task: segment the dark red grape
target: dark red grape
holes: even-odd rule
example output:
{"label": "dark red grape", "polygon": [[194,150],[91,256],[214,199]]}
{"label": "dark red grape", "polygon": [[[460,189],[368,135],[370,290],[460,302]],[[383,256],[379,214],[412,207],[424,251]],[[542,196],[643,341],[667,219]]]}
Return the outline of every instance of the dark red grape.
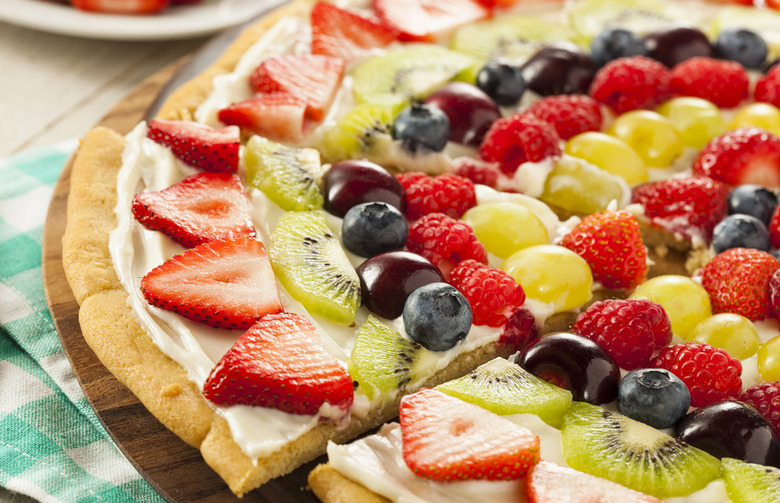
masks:
{"label": "dark red grape", "polygon": [[349,209],[358,204],[369,202],[385,202],[397,208],[401,213],[405,213],[407,204],[405,190],[397,178],[380,166],[367,160],[349,160],[334,164],[323,176],[324,209],[329,212],[339,217],[343,217]]}
{"label": "dark red grape", "polygon": [[713,48],[707,36],[697,28],[676,26],[662,29],[647,34],[644,38],[648,56],[662,63],[670,69],[681,62],[694,57],[713,57]]}
{"label": "dark red grape", "polygon": [[566,94],[587,94],[591,83],[597,70],[597,66],[592,59],[574,44],[561,42],[549,45],[541,49],[530,58],[522,67],[522,74],[529,89],[543,96]]}
{"label": "dark red grape", "polygon": [[425,104],[432,105],[442,110],[450,118],[450,141],[470,146],[478,147],[493,122],[502,116],[498,107],[489,96],[475,86],[462,82],[451,82],[432,94],[425,100]]}

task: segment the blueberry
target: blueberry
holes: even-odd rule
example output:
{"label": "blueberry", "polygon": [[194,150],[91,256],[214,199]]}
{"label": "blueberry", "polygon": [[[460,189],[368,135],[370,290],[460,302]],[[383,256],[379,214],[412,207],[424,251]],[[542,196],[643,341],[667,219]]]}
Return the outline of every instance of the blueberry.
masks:
{"label": "blueberry", "polygon": [[776,194],[763,186],[751,184],[744,184],[733,189],[728,198],[728,214],[742,214],[754,216],[760,220],[767,226],[778,204],[778,199]]}
{"label": "blueberry", "polygon": [[645,423],[655,428],[665,428],[673,426],[687,411],[690,405],[690,392],[684,383],[676,376],[665,369],[651,368],[634,370],[625,375],[620,383],[618,391],[618,408],[622,414],[631,418]]}
{"label": "blueberry", "polygon": [[645,47],[644,40],[631,31],[619,28],[607,28],[596,36],[591,42],[591,57],[599,68],[611,61],[622,57],[641,56],[647,56],[647,51]]}
{"label": "blueberry", "polygon": [[769,232],[765,224],[756,218],[749,215],[736,214],[728,216],[722,220],[715,226],[711,243],[715,253],[720,253],[731,248],[751,248],[766,251],[770,250],[770,243]]}
{"label": "blueberry", "polygon": [[450,135],[450,123],[447,115],[437,107],[421,104],[414,104],[400,111],[394,122],[392,135],[394,139],[400,140],[404,148],[411,153],[416,153],[420,150],[438,152],[442,151],[448,142]]}
{"label": "blueberry", "polygon": [[354,206],[345,214],[342,225],[342,242],[348,250],[363,257],[371,257],[380,253],[403,248],[406,242],[408,234],[408,224],[403,214],[396,207],[384,202],[369,202]]}
{"label": "blueberry", "polygon": [[452,348],[465,338],[471,327],[472,321],[472,310],[467,300],[457,289],[445,283],[436,282],[428,284],[417,289],[407,298],[403,311],[403,321],[405,329],[410,338],[431,351],[445,351]]}
{"label": "blueberry", "polygon": [[512,106],[517,104],[525,91],[527,86],[525,80],[522,75],[520,67],[494,61],[490,61],[480,70],[477,76],[476,83],[479,88],[494,100],[499,106]]}
{"label": "blueberry", "polygon": [[715,50],[717,55],[721,58],[736,61],[746,68],[753,69],[759,69],[764,63],[768,54],[768,48],[767,44],[763,38],[755,32],[744,29],[728,29],[720,32],[715,43]]}

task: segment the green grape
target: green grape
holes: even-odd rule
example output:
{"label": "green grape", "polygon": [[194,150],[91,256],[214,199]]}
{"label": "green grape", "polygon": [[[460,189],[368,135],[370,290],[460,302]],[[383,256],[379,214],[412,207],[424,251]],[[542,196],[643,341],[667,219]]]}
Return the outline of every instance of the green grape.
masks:
{"label": "green grape", "polygon": [[764,380],[769,381],[775,381],[780,379],[780,335],[773,338],[761,345],[758,351],[758,367],[759,373]]}
{"label": "green grape", "polygon": [[631,190],[620,177],[611,174],[585,161],[572,157],[563,157],[557,162],[545,181],[544,189],[540,199],[546,203],[572,212],[584,215],[604,211],[612,200],[616,200],[621,207]]}
{"label": "green grape", "polygon": [[512,276],[523,288],[528,298],[552,305],[556,313],[570,310],[583,305],[591,299],[593,279],[590,268],[585,260],[575,253],[563,247],[555,245],[537,245],[520,250],[509,257],[502,265],[502,269]]}
{"label": "green grape", "polygon": [[724,349],[732,356],[738,359],[748,358],[758,351],[760,344],[760,337],[753,323],[746,317],[732,313],[721,313],[710,317],[697,324],[689,334],[687,340],[706,343],[716,347]]}
{"label": "green grape", "polygon": [[762,128],[777,136],[780,136],[780,109],[768,103],[754,103],[744,107],[737,112],[730,126],[731,129],[747,126],[753,126]]}
{"label": "green grape", "polygon": [[701,149],[713,138],[722,134],[726,131],[726,123],[719,108],[711,102],[700,98],[690,97],[678,97],[664,103],[658,107],[657,112],[667,118],[679,135],[680,139],[685,146],[697,149]]}
{"label": "green grape", "polygon": [[665,117],[655,112],[644,110],[636,110],[619,115],[607,132],[623,140],[636,151],[648,167],[663,168],[670,167],[672,163],[682,152],[683,144],[677,132],[670,121]]}
{"label": "green grape", "polygon": [[690,278],[680,275],[662,275],[649,280],[638,286],[631,296],[632,299],[646,299],[661,304],[669,316],[674,334],[689,340],[688,334],[698,323],[712,315],[711,305],[709,295],[702,286]]}
{"label": "green grape", "polygon": [[509,202],[499,202],[479,205],[471,208],[461,218],[472,227],[478,239],[485,247],[487,251],[501,258],[509,257],[512,253],[529,246],[549,243],[549,238],[546,228],[538,217],[525,206]]}
{"label": "green grape", "polygon": [[614,175],[620,176],[631,186],[646,182],[648,178],[648,171],[641,157],[629,146],[623,141],[613,136],[598,132],[585,132],[570,138],[565,147],[565,153],[583,159]]}

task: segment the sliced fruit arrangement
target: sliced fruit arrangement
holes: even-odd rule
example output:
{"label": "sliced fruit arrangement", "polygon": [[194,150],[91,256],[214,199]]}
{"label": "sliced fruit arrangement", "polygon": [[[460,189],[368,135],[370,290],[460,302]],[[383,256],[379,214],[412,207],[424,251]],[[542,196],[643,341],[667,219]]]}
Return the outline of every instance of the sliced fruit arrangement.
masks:
{"label": "sliced fruit arrangement", "polygon": [[221,129],[216,129],[191,121],[170,121],[157,119],[150,122],[148,127],[147,136],[154,141],[170,148],[173,154],[187,164],[206,171],[221,171],[235,173],[238,168],[240,139],[238,128],[231,126]]}

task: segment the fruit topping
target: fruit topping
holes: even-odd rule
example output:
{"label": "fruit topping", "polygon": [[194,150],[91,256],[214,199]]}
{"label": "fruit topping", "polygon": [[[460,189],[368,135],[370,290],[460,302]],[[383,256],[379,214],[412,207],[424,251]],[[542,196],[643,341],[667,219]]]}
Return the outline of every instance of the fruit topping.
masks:
{"label": "fruit topping", "polygon": [[675,22],[668,4],[652,0],[582,0],[573,5],[569,11],[568,22],[586,44],[605,29],[619,27],[634,31],[653,29]]}
{"label": "fruit topping", "polygon": [[442,271],[443,275],[447,278],[451,269],[463,260],[471,259],[483,264],[488,264],[487,253],[484,246],[478,240],[470,226],[466,223],[452,218],[441,213],[430,213],[415,221],[409,228],[407,247],[412,252],[417,253],[429,260]]}
{"label": "fruit topping", "polygon": [[498,343],[503,346],[514,349],[516,351],[520,351],[539,338],[540,334],[536,323],[536,319],[531,311],[525,307],[520,307],[510,316],[504,326]]}
{"label": "fruit topping", "polygon": [[392,136],[394,140],[398,140],[406,151],[412,154],[432,152],[442,152],[450,137],[450,125],[449,118],[439,107],[423,104],[412,104],[399,112],[395,119],[392,129]]}
{"label": "fruit topping", "polygon": [[527,109],[527,113],[534,115],[540,119],[553,125],[561,140],[568,140],[574,136],[587,131],[599,131],[602,123],[602,114],[598,103],[587,95],[562,95],[545,97],[533,104]]}
{"label": "fruit topping", "polygon": [[648,367],[653,354],[670,343],[672,338],[671,321],[661,305],[651,301],[642,299],[610,299],[592,304],[587,310],[578,315],[573,331],[594,341],[613,357],[619,366],[627,370]]}
{"label": "fruit topping", "polygon": [[742,360],[756,354],[761,342],[759,335],[753,323],[743,316],[732,313],[720,313],[705,319],[696,325],[687,336],[686,340],[702,343],[706,343],[715,347],[723,349],[735,358]]}
{"label": "fruit topping", "polygon": [[658,168],[668,168],[683,153],[683,144],[675,128],[667,118],[655,112],[646,110],[634,110],[623,114],[616,118],[607,132],[624,141],[642,158],[646,166]]}
{"label": "fruit topping", "polygon": [[608,106],[616,113],[620,114],[637,109],[651,109],[662,103],[671,97],[669,88],[671,79],[671,72],[662,64],[649,58],[641,56],[615,59],[608,63],[597,72],[590,87],[589,94],[598,102]]}
{"label": "fruit topping", "polygon": [[771,104],[767,103],[756,102],[741,107],[734,116],[730,125],[730,129],[749,126],[755,126],[766,130],[776,136],[780,136],[780,109]]}
{"label": "fruit topping", "polygon": [[282,308],[272,270],[263,243],[245,236],[230,239],[210,241],[177,255],[150,271],[141,282],[142,293],[149,303],[161,309],[169,310],[194,321],[218,328],[233,329],[248,329],[260,316],[280,312]]}
{"label": "fruit topping", "polygon": [[158,119],[150,122],[147,133],[147,137],[162,145],[167,146],[175,156],[187,164],[206,171],[236,172],[238,167],[240,139],[238,127],[230,127],[217,129],[191,121],[171,121]]}
{"label": "fruit topping", "polygon": [[746,184],[735,187],[731,192],[728,199],[728,214],[737,214],[750,215],[758,219],[765,224],[768,225],[773,214],[778,205],[778,198],[776,194],[764,187],[753,184]]}
{"label": "fruit topping", "polygon": [[698,150],[702,148],[713,138],[722,134],[726,131],[726,123],[720,109],[712,103],[704,99],[692,97],[678,97],[667,101],[657,108],[657,112],[667,118],[678,134],[680,139],[684,145]]}
{"label": "fruit topping", "polygon": [[501,117],[501,113],[494,101],[478,87],[464,82],[449,82],[426,98],[424,104],[437,107],[445,113],[449,119],[450,129],[449,140],[457,143],[474,147],[478,147],[493,122]]}
{"label": "fruit topping", "polygon": [[401,249],[405,246],[409,230],[407,222],[402,213],[393,206],[383,202],[371,202],[360,204],[351,208],[344,217],[342,224],[342,242],[346,249],[362,257],[370,257],[383,252]]}
{"label": "fruit topping", "polygon": [[449,283],[459,290],[467,299],[472,309],[473,315],[473,324],[478,325],[487,325],[493,327],[499,327],[505,324],[516,309],[523,305],[525,301],[525,294],[523,289],[510,275],[499,269],[494,268],[471,259],[461,261],[449,274]]}
{"label": "fruit topping", "polygon": [[686,414],[690,405],[691,396],[687,387],[680,379],[668,370],[662,369],[634,369],[624,376],[620,383],[618,393],[618,409],[625,416],[659,429],[671,427]]}
{"label": "fruit topping", "polygon": [[670,87],[672,92],[677,95],[698,97],[709,101],[721,108],[735,108],[748,97],[749,83],[747,72],[739,63],[704,57],[695,57],[687,60],[677,65],[672,69]]}
{"label": "fruit topping", "polygon": [[551,206],[566,210],[577,215],[586,215],[606,210],[614,200],[620,208],[627,203],[630,189],[620,176],[614,175],[590,163],[578,158],[564,156],[557,160],[545,181],[540,199]]}
{"label": "fruit topping", "polygon": [[720,253],[728,249],[735,248],[751,248],[765,251],[769,251],[770,245],[770,241],[769,232],[764,223],[755,217],[748,215],[738,214],[728,216],[716,225],[714,229],[711,245],[715,253]]}
{"label": "fruit topping", "polygon": [[437,390],[483,408],[500,415],[523,414],[536,414],[549,424],[559,426],[563,414],[572,404],[572,394],[539,378],[528,372],[518,365],[501,358],[497,358],[478,367],[468,374],[440,385],[435,388]]}
{"label": "fruit topping", "polygon": [[608,289],[633,289],[645,280],[647,273],[647,252],[643,243],[638,222],[633,215],[623,210],[598,213],[587,216],[568,233],[559,244],[573,251],[586,260],[591,269],[594,279]]}
{"label": "fruit topping", "polygon": [[724,182],[734,186],[742,184],[757,184],[772,188],[780,187],[780,139],[763,129],[752,127],[744,127],[729,131],[713,140],[699,152],[692,166],[693,175],[704,175]]}
{"label": "fruit topping", "polygon": [[414,221],[429,213],[443,213],[453,218],[459,218],[469,209],[476,205],[476,196],[473,182],[466,178],[452,174],[444,174],[432,177],[420,172],[399,174],[397,178],[405,190],[407,202],[406,216],[408,220]]}
{"label": "fruit topping", "polygon": [[625,57],[642,56],[647,56],[647,50],[644,44],[644,40],[633,32],[620,27],[608,27],[602,31],[591,40],[590,45],[590,55],[597,67],[602,67],[609,62],[613,60]]}
{"label": "fruit topping", "polygon": [[753,69],[760,69],[767,59],[768,53],[768,47],[766,41],[756,32],[746,29],[726,29],[719,33],[714,45],[715,53],[719,58],[735,61],[746,68]]}
{"label": "fruit topping", "polygon": [[324,211],[287,212],[279,220],[277,226],[271,235],[270,258],[276,276],[290,295],[303,304],[310,313],[322,315],[336,322],[348,325],[352,323],[356,312],[361,302],[361,293],[359,280],[336,235],[327,225]]}
{"label": "fruit topping", "polygon": [[411,339],[427,349],[434,351],[448,351],[464,340],[471,328],[472,320],[472,310],[467,300],[457,289],[445,283],[431,283],[414,290],[405,303],[403,313],[404,330]]}
{"label": "fruit topping", "polygon": [[739,397],[739,401],[743,402],[755,408],[768,422],[774,426],[776,431],[780,433],[780,382],[775,381],[756,384],[746,389]]}
{"label": "fruit topping", "polygon": [[660,62],[669,68],[673,68],[677,65],[692,58],[703,57],[712,57],[713,49],[707,35],[697,28],[689,26],[671,25],[646,34],[644,38],[649,57]]}
{"label": "fruit topping", "polygon": [[768,71],[766,75],[758,79],[755,86],[754,97],[756,101],[768,103],[780,108],[780,65],[775,65]]}
{"label": "fruit topping", "polygon": [[311,23],[312,35],[311,50],[312,54],[336,57],[348,62],[366,55],[370,53],[370,49],[378,47],[384,47],[396,39],[397,35],[396,31],[376,21],[363,16],[351,10],[341,8],[333,4],[321,1],[315,4],[311,12]]}
{"label": "fruit topping", "polygon": [[495,121],[487,133],[481,146],[479,152],[482,159],[491,162],[499,162],[502,171],[508,174],[514,173],[521,164],[527,162],[537,162],[560,156],[561,150],[559,145],[560,139],[554,127],[548,123],[528,114],[518,114]]}
{"label": "fruit topping", "polygon": [[432,389],[423,389],[402,399],[399,413],[403,446],[403,458],[407,466],[418,476],[442,482],[465,480],[514,480],[525,476],[530,468],[539,461],[539,439],[533,432],[493,413]]}
{"label": "fruit topping", "polygon": [[435,282],[443,282],[444,278],[438,268],[429,261],[420,255],[406,251],[400,250],[387,252],[371,257],[360,265],[357,269],[364,304],[371,312],[388,319],[393,319],[402,315],[405,302],[409,295],[418,288],[427,284]]}
{"label": "fruit topping", "polygon": [[508,107],[517,105],[525,92],[527,85],[519,66],[510,64],[495,60],[490,60],[480,69],[476,79],[476,85],[491,98],[497,105]]}
{"label": "fruit topping", "polygon": [[730,398],[736,398],[741,389],[742,383],[740,376],[742,369],[741,363],[724,350],[702,343],[686,343],[671,345],[661,349],[658,355],[652,362],[653,367],[666,369],[672,372],[685,383],[691,393],[691,406],[700,407],[722,400]]}
{"label": "fruit topping", "polygon": [[771,313],[769,283],[772,276],[780,267],[780,262],[773,256],[763,251],[743,248],[732,248],[717,255],[700,270],[702,286],[709,292],[714,313],[728,312],[740,314],[753,321],[767,318]]}
{"label": "fruit topping", "polygon": [[107,13],[123,15],[153,14],[162,11],[172,3],[170,0],[138,0],[131,2],[118,2],[111,0],[70,0],[70,4],[74,6],[75,8],[89,12]]}
{"label": "fruit topping", "polygon": [[541,220],[527,207],[511,202],[489,202],[473,207],[463,215],[462,220],[472,228],[477,238],[488,252],[501,258],[506,258],[521,249],[531,246],[549,243],[549,236],[546,228]]}
{"label": "fruit topping", "polygon": [[353,402],[353,384],[344,364],[328,353],[323,346],[319,334],[313,324],[305,317],[292,313],[280,313],[265,316],[259,320],[237,340],[233,347],[221,358],[205,382],[203,392],[207,399],[219,405],[247,405],[275,408],[284,412],[307,415],[317,414],[324,403],[347,411]]}
{"label": "fruit topping", "polygon": [[775,210],[771,218],[769,223],[768,228],[770,235],[770,243],[773,248],[780,248],[780,204]]}
{"label": "fruit topping", "polygon": [[620,371],[614,360],[598,345],[589,339],[572,333],[561,332],[547,335],[536,341],[522,352],[518,361],[519,365],[532,374],[558,387],[570,391],[574,400],[587,402],[596,405],[612,402],[617,398]]}
{"label": "fruit topping", "polygon": [[780,336],[776,336],[762,344],[759,348],[757,356],[757,360],[759,375],[766,381],[773,381],[780,380]]}
{"label": "fruit topping", "polygon": [[596,73],[597,68],[591,57],[584,53],[580,47],[570,42],[555,42],[540,49],[523,64],[521,71],[528,88],[539,95],[546,96],[564,94],[586,94]]}
{"label": "fruit topping", "polygon": [[722,461],[723,477],[729,497],[735,503],[752,503],[773,498],[780,492],[780,469],[752,463],[747,463],[731,458],[724,458]]}
{"label": "fruit topping", "polygon": [[488,186],[495,189],[499,187],[499,181],[506,176],[501,172],[499,163],[495,162],[488,162],[466,156],[462,156],[453,160],[453,167],[454,173],[470,180],[474,183]]}
{"label": "fruit topping", "polygon": [[377,164],[366,160],[350,160],[340,162],[333,165],[322,175],[322,189],[324,196],[324,209],[338,217],[343,217],[349,209],[361,203],[374,202],[386,202],[405,214],[407,205],[406,193],[404,188],[395,176]]}
{"label": "fruit topping", "polygon": [[298,143],[302,141],[306,134],[305,114],[307,106],[306,102],[302,99],[287,93],[276,93],[274,94],[260,94],[252,98],[232,104],[218,111],[218,119],[225,124],[238,126],[250,134],[256,134],[276,141]]}
{"label": "fruit topping", "polygon": [[575,402],[564,416],[562,430],[563,453],[566,461],[572,468],[603,477],[631,488],[661,498],[688,495],[702,488],[720,475],[720,463],[718,459],[645,424],[619,414],[608,412],[596,406]]}
{"label": "fruit topping", "polygon": [[211,240],[224,239],[245,235],[253,238],[256,234],[250,214],[251,206],[245,195],[243,184],[238,176],[227,173],[206,173],[194,174],[160,192],[141,192],[134,197],[132,208],[133,216],[148,229],[162,232],[184,246],[190,248]]}
{"label": "fruit topping", "polygon": [[459,26],[488,17],[491,12],[475,0],[373,0],[373,9],[381,21],[400,32],[399,39],[407,41],[432,41]]}
{"label": "fruit topping", "polygon": [[707,291],[696,281],[686,276],[678,275],[662,275],[651,278],[639,285],[630,296],[631,299],[642,299],[651,300],[661,305],[669,317],[674,335],[691,340],[690,333],[698,323],[706,319],[712,315],[711,303]]}
{"label": "fruit topping", "polygon": [[278,206],[287,211],[298,211],[322,208],[323,198],[319,188],[322,171],[319,154],[316,149],[289,147],[259,136],[253,136],[247,143],[244,157],[247,183],[261,191]]}
{"label": "fruit topping", "polygon": [[386,151],[392,143],[391,131],[395,113],[393,107],[389,106],[364,103],[348,110],[334,122],[328,121],[323,127],[323,136],[320,145],[322,155],[331,162],[335,162],[356,159],[367,158],[385,161]]}

